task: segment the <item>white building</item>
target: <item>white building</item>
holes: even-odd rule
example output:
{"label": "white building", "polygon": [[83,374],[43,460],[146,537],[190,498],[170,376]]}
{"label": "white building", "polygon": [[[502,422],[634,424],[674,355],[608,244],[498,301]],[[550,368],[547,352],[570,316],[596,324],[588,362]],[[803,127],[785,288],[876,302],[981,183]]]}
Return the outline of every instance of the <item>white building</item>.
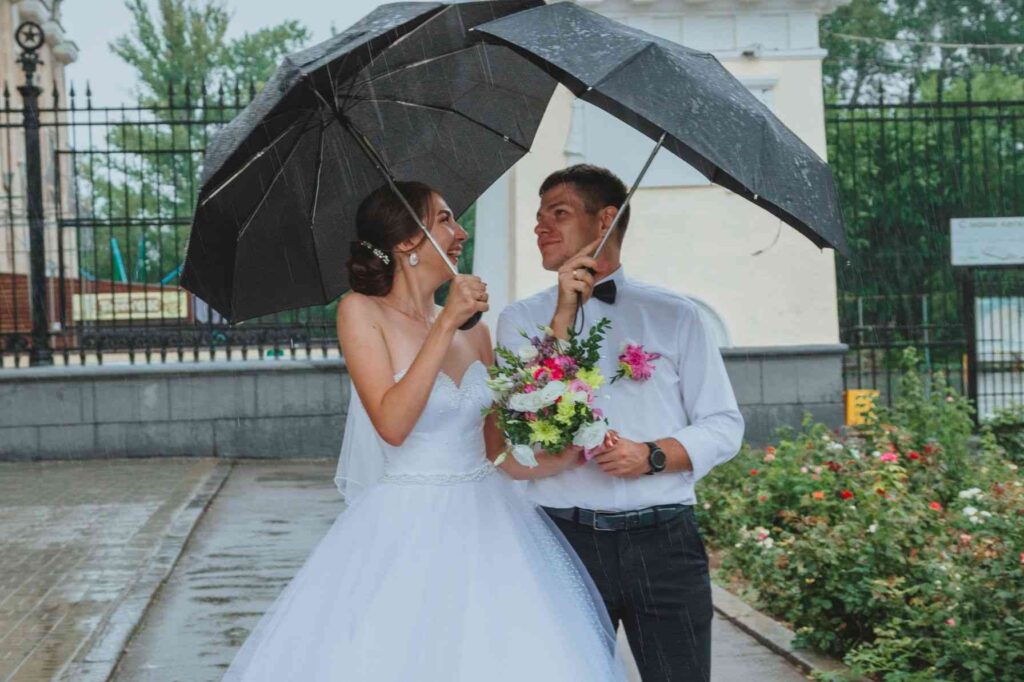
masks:
{"label": "white building", "polygon": [[[752,440],[761,440],[778,422],[798,421],[805,408],[829,422],[840,420],[841,382],[834,253],[820,250],[780,220],[705,178],[668,152],[662,151],[634,198],[630,228],[623,247],[623,262],[630,275],[674,289],[702,303],[719,337],[740,400],[745,406]],[[579,0],[580,4],[629,25],[714,55],[820,156],[826,156],[819,19],[850,0]],[[609,167],[630,185],[655,143],[560,87],[551,103],[530,152],[478,202],[475,272],[487,273],[493,311],[553,284],[553,276],[542,270],[533,232],[539,185],[550,171],[583,161]]]}

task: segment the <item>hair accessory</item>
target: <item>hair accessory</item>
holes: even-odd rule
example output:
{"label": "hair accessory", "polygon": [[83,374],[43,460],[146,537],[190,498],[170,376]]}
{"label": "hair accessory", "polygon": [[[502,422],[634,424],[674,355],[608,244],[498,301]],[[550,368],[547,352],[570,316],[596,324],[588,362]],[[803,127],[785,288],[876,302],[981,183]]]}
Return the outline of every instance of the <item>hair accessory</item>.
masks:
{"label": "hair accessory", "polygon": [[359,242],[359,244],[371,251],[374,255],[383,261],[387,265],[391,264],[389,255],[369,242],[364,240]]}

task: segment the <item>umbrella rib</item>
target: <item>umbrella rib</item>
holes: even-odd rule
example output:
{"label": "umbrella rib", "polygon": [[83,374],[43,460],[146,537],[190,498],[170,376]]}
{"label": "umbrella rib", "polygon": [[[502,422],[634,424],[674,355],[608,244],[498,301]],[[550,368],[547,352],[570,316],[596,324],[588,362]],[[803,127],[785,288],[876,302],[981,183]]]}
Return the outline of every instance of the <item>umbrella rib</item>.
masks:
{"label": "umbrella rib", "polygon": [[452,114],[456,115],[476,125],[501,138],[526,153],[530,150],[503,133],[469,116],[462,112],[452,108],[406,101],[388,98],[356,98],[351,101],[362,103],[393,103],[409,107],[420,108]]}
{"label": "umbrella rib", "polygon": [[373,83],[381,79],[386,78],[410,69],[415,68],[471,50],[475,49],[475,45],[465,47],[411,63],[396,69],[387,71],[383,73],[363,81],[353,83],[350,89],[350,92],[356,89]]}
{"label": "umbrella rib", "polygon": [[204,206],[239,176],[249,167],[277,144],[286,135],[302,121],[299,118],[290,125],[264,147],[258,151],[252,156],[236,171],[219,185],[208,195],[200,202],[200,207]]}
{"label": "umbrella rib", "polygon": [[[325,124],[321,117],[318,151],[316,161],[316,180],[310,213],[309,231],[315,247],[316,239],[314,230],[314,226],[316,219],[323,164],[323,159],[325,140],[326,136],[325,131],[330,122]],[[320,261],[314,247],[314,259],[317,269],[317,278],[320,283],[324,300],[328,299],[324,286]]]}
{"label": "umbrella rib", "polygon": [[629,66],[647,52],[658,47],[654,42],[647,42],[644,47],[636,52],[624,61],[615,66],[615,67],[592,85],[587,87],[587,91],[593,90],[608,80],[620,71]]}
{"label": "umbrella rib", "polygon": [[272,189],[283,173],[286,167],[288,162],[296,150],[303,137],[298,136],[278,169],[271,180],[261,199],[246,219],[236,238],[236,243],[240,241],[255,217],[267,200]]}

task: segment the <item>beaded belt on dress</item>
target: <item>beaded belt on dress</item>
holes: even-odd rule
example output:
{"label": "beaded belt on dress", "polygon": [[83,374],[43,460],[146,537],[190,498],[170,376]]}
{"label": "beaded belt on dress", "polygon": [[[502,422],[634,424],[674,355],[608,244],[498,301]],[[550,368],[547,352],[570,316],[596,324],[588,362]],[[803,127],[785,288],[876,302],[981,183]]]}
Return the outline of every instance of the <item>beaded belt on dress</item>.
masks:
{"label": "beaded belt on dress", "polygon": [[450,485],[480,480],[494,472],[496,467],[489,461],[474,469],[466,472],[411,472],[407,473],[393,472],[386,472],[380,481],[384,483],[411,485]]}

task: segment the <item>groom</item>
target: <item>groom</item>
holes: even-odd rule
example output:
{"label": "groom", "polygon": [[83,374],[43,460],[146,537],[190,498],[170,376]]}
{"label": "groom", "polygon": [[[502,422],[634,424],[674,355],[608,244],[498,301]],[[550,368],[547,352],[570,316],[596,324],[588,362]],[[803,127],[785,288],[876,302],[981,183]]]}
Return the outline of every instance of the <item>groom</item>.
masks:
{"label": "groom", "polygon": [[535,231],[544,269],[558,273],[558,285],[507,307],[498,320],[497,341],[514,350],[524,343],[519,331],[531,332],[548,323],[562,337],[574,322],[578,295],[583,297],[584,332],[604,317],[611,321],[599,366],[606,378],[615,375],[624,343],[639,344],[632,356],[636,363],[646,360],[651,376],[642,371],[601,388],[597,400],[613,430],[604,451],[587,464],[529,483],[531,496],[557,524],[591,573],[615,626],[622,622],[644,682],[709,680],[712,608],[707,556],[694,514],[694,486],[711,468],[732,458],[740,447],[744,425],[719,351],[694,304],[678,294],[625,276],[619,256],[629,221],[628,207],[598,260],[587,257],[613,222],[627,192],[621,180],[606,169],[578,164],[552,174],[542,183]]}

